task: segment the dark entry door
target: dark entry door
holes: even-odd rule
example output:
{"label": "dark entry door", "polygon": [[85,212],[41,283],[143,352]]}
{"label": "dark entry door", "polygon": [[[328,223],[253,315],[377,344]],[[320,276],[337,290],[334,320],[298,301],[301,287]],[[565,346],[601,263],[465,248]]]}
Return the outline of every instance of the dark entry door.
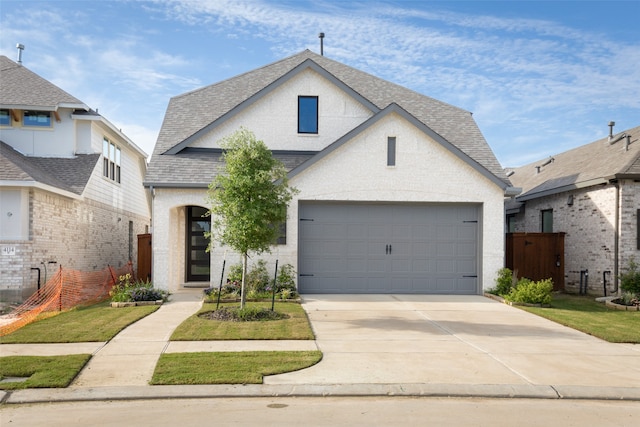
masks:
{"label": "dark entry door", "polygon": [[208,209],[191,205],[187,209],[187,228],[186,232],[187,248],[187,261],[186,265],[187,273],[187,281],[210,281],[210,257],[206,249],[208,245],[208,240],[205,236],[205,232],[209,232],[211,226],[210,217],[206,215]]}

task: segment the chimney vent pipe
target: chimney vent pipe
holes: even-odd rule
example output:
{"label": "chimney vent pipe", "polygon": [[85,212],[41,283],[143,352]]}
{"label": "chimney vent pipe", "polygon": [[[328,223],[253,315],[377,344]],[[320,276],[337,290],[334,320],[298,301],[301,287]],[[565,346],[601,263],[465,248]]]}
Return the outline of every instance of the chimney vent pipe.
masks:
{"label": "chimney vent pipe", "polygon": [[18,64],[22,64],[22,53],[25,48],[25,47],[23,44],[19,43],[15,46],[18,50],[18,58],[17,62]]}
{"label": "chimney vent pipe", "polygon": [[323,41],[325,34],[322,32],[320,32],[318,37],[320,38],[320,53],[322,57],[323,55]]}
{"label": "chimney vent pipe", "polygon": [[615,122],[614,121],[610,121],[608,124],[609,128],[610,128],[609,135],[609,140],[613,139],[613,127],[615,126]]}

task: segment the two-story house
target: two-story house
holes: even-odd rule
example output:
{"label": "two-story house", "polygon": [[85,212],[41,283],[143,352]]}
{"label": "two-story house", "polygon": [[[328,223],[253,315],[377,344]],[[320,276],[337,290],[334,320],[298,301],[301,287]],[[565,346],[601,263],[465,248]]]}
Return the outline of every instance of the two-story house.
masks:
{"label": "two-story house", "polygon": [[0,294],[3,301],[22,301],[36,289],[38,273],[43,283],[58,266],[85,271],[104,269],[107,265],[119,267],[136,258],[136,235],[147,232],[150,224],[150,201],[142,183],[146,168],[146,154],[109,121],[76,98],[28,69],[4,56],[0,56]]}
{"label": "two-story house", "polygon": [[[407,293],[480,294],[484,288],[493,287],[495,274],[503,265],[503,198],[514,190],[469,112],[431,98],[306,50],[300,53],[230,79],[171,98],[144,183],[152,191],[154,285],[173,291],[185,286],[217,284],[227,248],[216,246],[210,253],[204,252],[207,244],[203,234],[210,226],[205,199],[209,183],[224,167],[219,141],[242,127],[254,132],[289,169],[290,185],[299,190],[290,204],[284,237],[265,260],[291,264],[296,268],[298,290],[302,293]],[[240,259],[227,254],[227,265]]]}

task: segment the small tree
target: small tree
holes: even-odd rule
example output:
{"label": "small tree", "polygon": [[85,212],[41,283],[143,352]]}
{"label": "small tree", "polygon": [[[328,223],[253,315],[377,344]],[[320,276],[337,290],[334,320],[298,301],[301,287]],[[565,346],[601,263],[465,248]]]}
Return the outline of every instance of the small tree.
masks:
{"label": "small tree", "polygon": [[270,247],[279,235],[280,225],[287,219],[287,207],[297,189],[288,186],[287,174],[283,164],[272,156],[271,152],[262,141],[257,140],[254,134],[244,127],[221,141],[221,146],[224,150],[225,173],[218,175],[209,186],[207,199],[211,205],[212,225],[211,241],[216,240],[240,253],[242,258],[241,310],[246,302],[245,284],[247,273],[247,261],[249,252],[261,253],[270,251]]}

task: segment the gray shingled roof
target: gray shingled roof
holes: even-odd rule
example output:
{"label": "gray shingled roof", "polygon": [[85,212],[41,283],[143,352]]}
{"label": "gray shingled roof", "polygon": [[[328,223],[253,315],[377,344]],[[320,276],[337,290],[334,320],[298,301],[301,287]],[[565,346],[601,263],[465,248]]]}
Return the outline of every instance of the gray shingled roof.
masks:
{"label": "gray shingled roof", "polygon": [[[615,134],[613,141],[624,134],[629,135],[631,144],[626,148],[626,138],[621,138],[613,144],[609,143],[608,136],[596,141],[533,163],[517,168],[510,168],[514,173],[509,177],[513,185],[522,188],[522,193],[515,199],[525,200],[572,189],[603,183],[614,178],[640,178],[640,126]],[[540,173],[535,167],[540,165]]]}
{"label": "gray shingled roof", "polygon": [[202,176],[200,167],[211,165],[206,160],[193,157],[188,158],[180,154],[164,154],[210,124],[230,113],[244,102],[269,87],[307,60],[311,60],[380,110],[394,103],[431,129],[483,168],[506,184],[511,185],[503,170],[472,117],[471,113],[371,75],[312,52],[306,50],[293,56],[221,82],[174,97],[170,100],[145,179],[146,185],[168,185],[174,181],[201,186],[206,182],[210,182],[209,176]]}
{"label": "gray shingled roof", "polygon": [[0,141],[0,181],[16,181],[16,185],[34,182],[45,184],[70,192],[81,195],[101,155],[99,154],[78,155],[74,158],[57,158],[27,157],[20,153],[4,142]]}
{"label": "gray shingled roof", "polygon": [[0,56],[0,106],[3,108],[22,108],[29,107],[50,110],[56,110],[58,106],[63,105],[73,108],[89,109],[84,103],[53,84],[24,67],[14,62],[5,56]]}

